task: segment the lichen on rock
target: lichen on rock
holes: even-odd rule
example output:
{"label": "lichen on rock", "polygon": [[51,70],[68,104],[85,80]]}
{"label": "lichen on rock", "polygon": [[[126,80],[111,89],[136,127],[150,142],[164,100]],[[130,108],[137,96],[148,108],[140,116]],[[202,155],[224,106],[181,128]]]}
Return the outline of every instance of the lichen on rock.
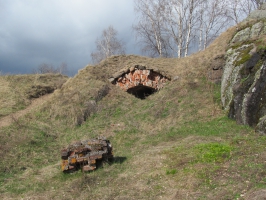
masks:
{"label": "lichen on rock", "polygon": [[266,135],[266,58],[266,46],[265,42],[266,28],[266,9],[263,10],[258,10],[251,13],[248,18],[239,24],[238,31],[232,38],[229,44],[229,48],[227,51],[225,56],[226,60],[223,69],[223,74],[221,82],[221,99],[223,107],[227,112],[229,117],[235,119],[237,123],[249,125],[256,128],[255,130]]}
{"label": "lichen on rock", "polygon": [[223,69],[223,74],[221,82],[221,98],[223,107],[227,112],[229,117],[235,119],[237,123],[244,124],[257,128],[255,130],[261,133],[266,133],[266,77],[266,66],[265,51],[263,47],[263,43],[258,42],[261,36],[265,35],[266,26],[264,21],[258,21],[255,23],[247,26],[243,29],[236,33],[230,43],[230,47],[226,53],[226,60]]}

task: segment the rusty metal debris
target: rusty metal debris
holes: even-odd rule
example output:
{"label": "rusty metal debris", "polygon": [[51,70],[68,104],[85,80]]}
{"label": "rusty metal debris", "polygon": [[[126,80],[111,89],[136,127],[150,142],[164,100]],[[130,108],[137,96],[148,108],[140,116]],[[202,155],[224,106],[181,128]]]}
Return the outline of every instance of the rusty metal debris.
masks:
{"label": "rusty metal debris", "polygon": [[81,141],[75,142],[66,148],[62,150],[61,151],[61,168],[63,172],[67,172],[74,171],[80,168],[84,171],[90,171],[96,169],[96,160],[107,161],[113,159],[113,155],[112,146],[110,142],[110,141],[103,137],[97,137],[96,139],[92,139]]}

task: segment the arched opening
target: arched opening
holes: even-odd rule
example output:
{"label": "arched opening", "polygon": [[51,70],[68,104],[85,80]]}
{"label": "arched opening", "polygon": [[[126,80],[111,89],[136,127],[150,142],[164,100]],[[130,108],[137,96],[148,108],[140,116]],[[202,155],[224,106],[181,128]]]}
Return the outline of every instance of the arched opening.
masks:
{"label": "arched opening", "polygon": [[141,99],[145,99],[148,96],[158,91],[163,88],[166,82],[170,80],[170,78],[166,77],[165,72],[164,75],[157,69],[148,69],[144,66],[139,65],[135,65],[134,67],[125,68],[116,73],[111,77],[109,79],[110,82],[116,85],[122,89],[130,94],[134,95],[136,97]]}
{"label": "arched opening", "polygon": [[155,92],[157,91],[153,88],[146,86],[142,85],[138,85],[138,86],[133,87],[127,90],[127,92],[133,95],[138,98],[143,99],[144,99]]}

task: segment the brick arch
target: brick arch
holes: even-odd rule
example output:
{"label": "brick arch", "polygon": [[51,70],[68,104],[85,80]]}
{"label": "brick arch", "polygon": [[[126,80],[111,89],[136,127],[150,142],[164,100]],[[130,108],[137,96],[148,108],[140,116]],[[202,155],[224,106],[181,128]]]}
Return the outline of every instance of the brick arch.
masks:
{"label": "brick arch", "polygon": [[156,71],[152,69],[146,69],[145,67],[141,67],[141,69],[136,67],[125,70],[117,76],[116,77],[112,82],[114,84],[121,88],[123,90],[134,95],[139,98],[144,99],[145,97],[150,95],[164,87],[165,83],[170,79]]}

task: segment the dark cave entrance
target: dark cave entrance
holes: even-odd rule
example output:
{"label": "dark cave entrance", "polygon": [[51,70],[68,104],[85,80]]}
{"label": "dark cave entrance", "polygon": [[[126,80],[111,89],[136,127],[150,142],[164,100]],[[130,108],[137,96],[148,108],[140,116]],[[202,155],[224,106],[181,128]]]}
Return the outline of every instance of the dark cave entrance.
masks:
{"label": "dark cave entrance", "polygon": [[138,98],[143,99],[144,99],[150,95],[156,92],[157,91],[153,88],[146,86],[142,85],[138,85],[138,86],[133,87],[127,90],[127,92],[133,95]]}

